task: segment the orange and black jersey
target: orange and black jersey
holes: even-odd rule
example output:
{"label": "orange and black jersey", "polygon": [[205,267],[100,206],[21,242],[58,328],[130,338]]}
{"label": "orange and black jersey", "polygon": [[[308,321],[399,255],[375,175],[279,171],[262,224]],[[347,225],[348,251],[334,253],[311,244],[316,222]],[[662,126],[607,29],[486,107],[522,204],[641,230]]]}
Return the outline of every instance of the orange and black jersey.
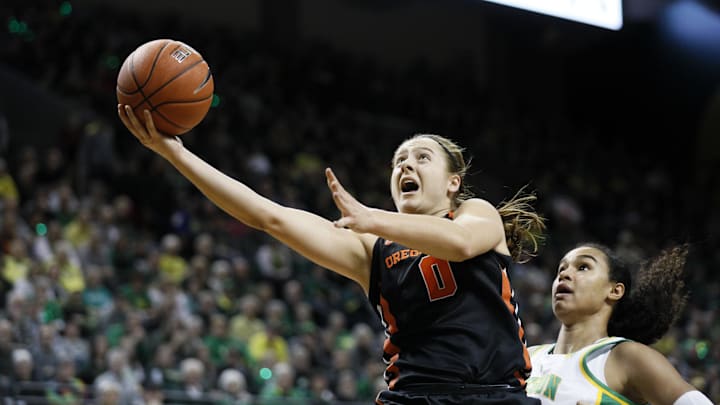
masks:
{"label": "orange and black jersey", "polygon": [[512,262],[510,257],[492,251],[462,262],[448,262],[379,238],[374,245],[370,281],[369,300],[380,317],[387,334],[382,353],[387,366],[385,377],[391,390],[408,389],[410,385],[435,383],[495,385],[500,383],[523,388],[530,371],[530,362],[514,296],[507,273]]}

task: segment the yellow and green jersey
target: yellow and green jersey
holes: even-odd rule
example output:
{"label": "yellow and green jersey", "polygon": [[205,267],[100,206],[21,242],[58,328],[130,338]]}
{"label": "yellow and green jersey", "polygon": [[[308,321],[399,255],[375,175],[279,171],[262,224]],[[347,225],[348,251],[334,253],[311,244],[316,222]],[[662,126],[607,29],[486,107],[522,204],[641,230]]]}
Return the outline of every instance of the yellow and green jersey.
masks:
{"label": "yellow and green jersey", "polygon": [[610,352],[616,345],[628,339],[614,337],[608,337],[599,340],[575,352],[566,354],[553,354],[555,344],[533,346],[528,349],[531,356],[532,372],[527,384],[528,395],[541,399],[543,405],[575,405],[580,401],[597,405],[635,405],[634,402],[607,386],[604,371],[606,362]]}

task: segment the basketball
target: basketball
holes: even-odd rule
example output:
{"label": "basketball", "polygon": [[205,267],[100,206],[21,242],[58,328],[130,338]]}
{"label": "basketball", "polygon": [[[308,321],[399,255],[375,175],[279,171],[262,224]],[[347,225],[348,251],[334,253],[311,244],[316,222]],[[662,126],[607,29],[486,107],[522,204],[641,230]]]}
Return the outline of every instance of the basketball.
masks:
{"label": "basketball", "polygon": [[135,114],[141,122],[145,122],[144,109],[150,110],[157,131],[169,135],[180,135],[189,131],[200,123],[206,116],[213,100],[214,84],[212,75],[208,64],[198,52],[183,42],[167,39],[158,39],[144,43],[127,56],[118,73],[116,92],[118,103],[132,106]]}

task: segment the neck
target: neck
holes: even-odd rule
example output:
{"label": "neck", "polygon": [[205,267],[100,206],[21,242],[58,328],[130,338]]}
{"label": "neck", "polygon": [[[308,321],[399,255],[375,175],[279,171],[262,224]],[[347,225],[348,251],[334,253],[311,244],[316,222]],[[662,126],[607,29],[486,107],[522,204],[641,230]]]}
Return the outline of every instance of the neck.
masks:
{"label": "neck", "polygon": [[566,354],[575,352],[595,342],[600,339],[608,336],[606,323],[601,324],[593,319],[571,324],[563,324],[559,333],[557,341],[554,350],[554,354]]}

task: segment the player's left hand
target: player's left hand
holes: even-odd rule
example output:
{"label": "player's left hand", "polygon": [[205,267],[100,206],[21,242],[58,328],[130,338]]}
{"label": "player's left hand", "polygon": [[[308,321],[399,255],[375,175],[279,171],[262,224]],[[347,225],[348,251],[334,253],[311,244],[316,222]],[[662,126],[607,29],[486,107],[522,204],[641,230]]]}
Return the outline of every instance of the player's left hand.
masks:
{"label": "player's left hand", "polygon": [[327,184],[331,192],[334,201],[341,214],[341,218],[333,222],[336,228],[347,228],[359,233],[367,233],[371,226],[372,216],[372,210],[361,203],[348,192],[344,188],[333,172],[329,167],[325,171]]}

